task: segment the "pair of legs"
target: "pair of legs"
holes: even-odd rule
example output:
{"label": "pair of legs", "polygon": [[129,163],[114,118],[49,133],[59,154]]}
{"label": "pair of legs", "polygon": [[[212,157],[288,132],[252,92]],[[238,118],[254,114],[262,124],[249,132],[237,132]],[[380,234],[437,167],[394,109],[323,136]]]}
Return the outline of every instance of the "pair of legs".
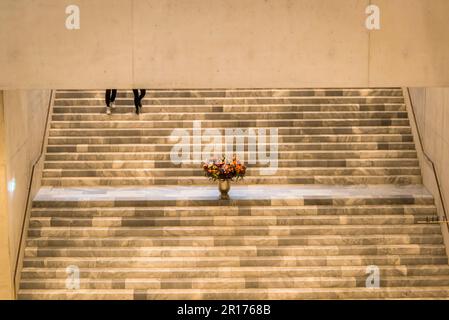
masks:
{"label": "pair of legs", "polygon": [[105,96],[106,108],[106,112],[109,116],[111,113],[111,109],[114,108],[115,108],[115,101],[117,93],[117,90],[115,89],[107,89],[106,92]]}
{"label": "pair of legs", "polygon": [[109,107],[111,107],[111,103],[114,104],[116,98],[117,92],[117,90],[115,89],[108,89],[107,88],[105,97],[106,105]]}
{"label": "pair of legs", "polygon": [[142,104],[141,102],[144,97],[146,94],[146,90],[144,89],[133,89],[134,97],[134,102],[136,110],[136,113],[139,114],[141,110],[142,106]]}
{"label": "pair of legs", "polygon": [[[107,114],[111,114],[111,109],[115,107],[115,101],[117,93],[117,89],[107,89],[106,92],[105,96],[105,100],[107,108],[106,109]],[[133,89],[134,97],[134,104],[136,109],[136,113],[139,114],[141,110],[142,106],[141,102],[144,97],[146,93],[146,89]]]}

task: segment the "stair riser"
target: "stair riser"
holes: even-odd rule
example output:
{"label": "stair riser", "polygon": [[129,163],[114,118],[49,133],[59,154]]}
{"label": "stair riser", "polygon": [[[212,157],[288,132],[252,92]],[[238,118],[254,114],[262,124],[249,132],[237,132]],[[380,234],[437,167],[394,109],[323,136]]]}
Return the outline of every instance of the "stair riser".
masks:
{"label": "stair riser", "polygon": [[[66,209],[75,208],[109,208],[132,207],[142,211],[141,207],[164,207],[164,210],[176,209],[181,210],[175,207],[209,207],[204,209],[220,210],[222,206],[226,206],[226,210],[238,212],[242,215],[250,215],[254,206],[264,206],[264,210],[270,210],[270,206],[283,206],[285,210],[290,206],[295,206],[293,209],[297,209],[296,206],[317,206],[314,210],[318,209],[322,206],[352,206],[377,205],[385,206],[390,205],[434,205],[434,199],[430,196],[406,196],[396,195],[398,196],[384,197],[343,197],[335,198],[323,196],[308,197],[285,199],[249,199],[221,201],[211,200],[133,200],[112,200],[66,201],[62,200],[56,201],[43,201],[37,200],[33,201],[33,208],[62,208]],[[329,207],[323,207],[327,211]],[[239,208],[231,208],[234,206]]]}
{"label": "stair riser", "polygon": [[[93,279],[98,279],[157,278],[210,278],[257,277],[283,277],[287,276],[292,277],[358,277],[366,277],[366,265],[359,268],[331,267],[299,268],[274,268],[265,271],[250,267],[246,268],[234,268],[234,270],[192,269],[184,270],[176,268],[164,271],[160,269],[150,270],[152,269],[144,270],[141,269],[116,271],[112,269],[92,270],[93,269],[81,270],[80,278]],[[449,273],[447,268],[438,268],[425,270],[420,268],[415,269],[398,266],[399,267],[380,267],[380,271],[383,276],[404,276],[404,271],[410,276],[417,275],[422,276],[439,275],[443,275],[447,276]],[[65,268],[56,270],[44,269],[39,269],[39,271],[33,271],[23,270],[23,279],[64,279],[68,277]]]}
{"label": "stair riser", "polygon": [[378,266],[411,265],[447,265],[448,259],[443,256],[441,257],[405,257],[401,258],[395,257],[388,258],[384,257],[372,257],[368,258],[356,257],[327,258],[325,257],[317,258],[318,257],[307,258],[297,257],[277,259],[279,258],[234,258],[197,259],[193,260],[179,259],[124,259],[99,259],[87,260],[73,259],[69,260],[65,259],[48,259],[25,258],[23,268],[65,268],[71,265],[75,265],[79,268],[145,268],[151,270],[151,268],[177,268],[228,267],[312,267],[322,266],[329,267],[334,266],[338,267],[343,266],[362,266],[374,265]]}
{"label": "stair riser", "polygon": [[23,290],[19,295],[19,299],[26,300],[30,299],[55,300],[61,299],[70,300],[154,300],[312,300],[349,299],[439,299],[449,299],[449,295],[446,288],[425,288],[421,290],[406,287],[405,289],[399,288],[394,292],[390,289],[385,290],[359,289],[346,289],[342,290],[332,289],[323,289],[318,292],[313,292],[301,290],[292,290],[288,291],[284,290],[256,292],[244,290],[231,290],[234,292],[204,292],[200,290],[185,293],[179,292],[167,292],[167,291],[152,293],[145,290],[118,290],[112,291],[108,290],[97,293],[93,292],[78,292],[76,293],[64,291],[60,292],[48,292],[37,290]]}
{"label": "stair riser", "polygon": [[[145,97],[142,101],[142,105],[149,107],[153,105],[188,105],[192,106],[201,105],[237,105],[256,104],[260,105],[267,104],[338,104],[363,104],[372,103],[376,104],[393,103],[404,103],[404,98],[400,96],[383,96],[360,97],[343,96],[341,97],[254,97],[234,98],[232,97],[220,98],[151,98]],[[55,106],[88,106],[105,105],[105,100],[103,96],[99,98],[93,98],[59,99],[55,101]],[[123,105],[134,106],[134,98],[117,98],[115,102],[118,105]]]}
{"label": "stair riser", "polygon": [[[156,177],[160,178],[167,177],[188,177],[192,178],[199,177],[204,177],[204,173],[198,169],[168,169],[159,171],[157,170],[139,168],[135,170],[131,169],[125,170],[116,169],[112,170],[44,170],[43,175],[44,178],[49,178],[62,177],[67,178],[74,177],[121,177],[125,178],[138,177]],[[283,169],[281,168],[276,171],[275,177],[280,177],[289,175],[294,176],[301,176],[308,177],[316,175],[319,176],[343,176],[347,175],[362,176],[386,176],[409,175],[420,175],[420,168],[362,168],[356,169],[350,168],[346,169],[332,168],[321,168],[317,169],[313,168],[299,169],[301,168]],[[248,169],[246,176],[248,178],[253,176],[256,177],[259,175],[259,169]]]}
{"label": "stair riser", "polygon": [[424,218],[417,216],[405,216],[401,217],[388,215],[375,217],[358,215],[353,217],[349,216],[323,216],[287,217],[240,217],[209,217],[165,218],[123,218],[121,217],[113,218],[40,218],[34,217],[30,219],[30,228],[51,227],[155,227],[192,226],[283,226],[322,225],[378,225],[382,224],[389,225],[416,224]]}
{"label": "stair riser", "polygon": [[106,237],[187,237],[193,236],[206,237],[229,236],[292,236],[315,235],[370,235],[393,234],[424,235],[428,235],[437,234],[441,232],[440,226],[436,225],[424,226],[415,225],[389,226],[368,226],[359,227],[353,226],[317,226],[313,227],[299,226],[245,227],[168,227],[161,228],[151,227],[142,227],[96,228],[56,227],[33,229],[28,230],[28,237],[63,237],[67,239],[74,237],[86,237],[92,239]]}
{"label": "stair riser", "polygon": [[[147,168],[174,168],[195,169],[199,168],[197,164],[174,164],[170,161],[163,161],[157,162],[149,160],[147,161],[93,161],[89,162],[79,161],[65,161],[53,162],[47,161],[43,169],[124,169]],[[398,160],[392,159],[390,160],[335,160],[331,161],[323,160],[310,161],[310,160],[299,161],[292,160],[288,161],[278,161],[279,168],[291,168],[295,167],[300,168],[322,167],[345,168],[361,168],[368,167],[372,168],[381,167],[388,167],[392,168],[403,167],[419,167],[419,161],[414,159],[407,160],[403,159]],[[259,163],[251,165],[252,168],[257,168],[264,167],[266,166]]]}
{"label": "stair riser", "polygon": [[[312,288],[366,288],[366,278],[356,278],[328,280],[312,280],[314,281],[289,279],[277,281],[273,280],[262,281],[258,280],[248,281],[244,279],[228,279],[221,281],[180,281],[160,281],[156,280],[118,281],[83,281],[80,285],[80,289],[129,289],[140,290],[163,289],[213,289],[217,290],[224,289],[245,289],[249,288],[270,289],[278,289],[287,288],[291,289]],[[434,287],[449,286],[449,280],[437,278],[426,278],[421,280],[408,279],[388,280],[380,280],[380,287],[423,287],[430,286]],[[21,283],[20,289],[50,289],[65,290],[66,286],[65,281],[47,281],[49,282],[27,280]]]}
{"label": "stair riser", "polygon": [[298,247],[289,246],[285,247],[260,247],[256,248],[246,247],[232,247],[228,248],[212,247],[183,247],[159,248],[155,247],[137,248],[107,247],[109,248],[72,248],[68,247],[56,248],[46,248],[28,247],[25,252],[25,257],[69,257],[73,258],[82,257],[230,257],[234,256],[239,257],[259,257],[266,256],[270,257],[318,256],[355,255],[424,255],[445,256],[445,249],[443,245],[423,245],[419,246],[413,245],[407,245],[385,246],[380,245],[364,246],[342,245],[337,247],[335,246],[325,247],[327,246],[313,247],[310,246]]}
{"label": "stair riser", "polygon": [[[202,97],[206,98],[215,97],[272,97],[309,96],[392,96],[397,97],[403,95],[402,89],[336,89],[304,89],[300,90],[284,89],[269,89],[265,90],[261,89],[229,90],[156,90],[148,89],[146,93],[146,98],[197,98]],[[105,91],[86,91],[58,91],[56,95],[56,99],[71,98],[91,98],[104,99],[105,95]],[[133,92],[129,90],[117,90],[116,98],[134,98]]]}
{"label": "stair riser", "polygon": [[[324,105],[308,104],[298,104],[294,105],[290,104],[254,105],[247,104],[245,105],[203,105],[199,106],[179,105],[162,106],[154,105],[143,110],[144,112],[159,113],[177,113],[175,112],[186,113],[190,112],[207,113],[252,112],[256,113],[261,112],[352,112],[402,112],[406,111],[405,105],[400,102],[395,104],[328,104]],[[74,114],[83,114],[90,113],[100,114],[106,111],[104,103],[103,105],[69,106],[54,106],[53,113],[58,115],[71,113]],[[120,105],[113,109],[113,114],[123,114],[136,112],[134,105]]]}
{"label": "stair riser", "polygon": [[[407,126],[345,126],[341,127],[331,126],[328,127],[318,126],[317,127],[305,128],[300,128],[278,127],[278,136],[299,135],[332,135],[373,134],[402,134],[411,135],[411,129]],[[92,128],[85,128],[81,129],[77,128],[51,128],[49,132],[50,137],[55,136],[103,136],[144,136],[148,137],[157,136],[162,136],[166,137],[171,135],[174,129],[154,128],[103,128],[103,129],[94,127]],[[190,128],[182,128],[192,137],[194,137],[191,126]],[[217,125],[216,129],[222,129],[224,128]]]}
{"label": "stair riser", "polygon": [[[202,121],[200,126],[204,129],[209,128],[215,129],[220,128],[269,128],[292,127],[348,127],[378,126],[382,127],[395,126],[409,127],[409,119],[368,119],[364,120],[354,119],[341,119],[339,120],[248,120],[242,120],[230,121],[226,120],[220,121]],[[120,129],[124,128],[128,129],[137,128],[147,129],[148,128],[157,128],[159,129],[168,128],[172,130],[183,128],[194,128],[194,121],[136,121],[137,119],[133,121],[84,121],[51,122],[51,129],[98,129],[102,128],[107,129],[117,128]]]}
{"label": "stair riser", "polygon": [[[226,120],[243,121],[266,120],[283,120],[287,119],[294,120],[302,119],[306,120],[347,119],[407,119],[407,112],[320,112],[316,113],[310,112],[292,112],[278,113],[270,112],[264,113],[260,112],[256,113],[252,112],[248,113],[241,112],[227,113],[157,113],[152,110],[147,110],[139,116],[139,120],[152,121],[207,121]],[[135,115],[131,113],[124,114],[124,113],[108,115],[104,111],[97,114],[93,113],[89,114],[55,114],[51,117],[53,122],[62,121],[75,121],[79,122],[86,121],[110,121],[116,120],[124,121],[135,120]]]}
{"label": "stair riser", "polygon": [[[375,176],[345,177],[324,177],[319,176],[315,177],[272,177],[268,178],[258,177],[246,177],[244,181],[239,183],[242,185],[267,184],[312,184],[331,185],[378,184],[395,184],[399,185],[422,184],[422,180],[421,176],[383,176],[379,177]],[[187,177],[183,179],[177,178],[158,178],[152,177],[140,178],[135,177],[130,179],[118,178],[92,178],[64,178],[64,181],[59,178],[45,178],[41,181],[43,186],[65,187],[88,186],[134,186],[157,185],[192,185],[205,186],[211,184],[204,177],[199,179]]]}
{"label": "stair riser", "polygon": [[436,206],[400,206],[396,205],[373,207],[363,207],[363,205],[354,207],[322,206],[316,206],[303,208],[299,207],[292,207],[288,206],[275,208],[271,207],[248,208],[238,207],[210,208],[164,208],[160,209],[154,208],[122,208],[118,207],[113,209],[103,208],[82,209],[74,207],[65,210],[45,209],[37,210],[38,206],[45,208],[44,203],[36,204],[31,217],[50,217],[57,218],[62,217],[67,218],[86,217],[90,218],[105,217],[117,217],[125,219],[137,218],[137,219],[165,217],[177,218],[192,217],[210,217],[210,219],[221,216],[232,217],[245,216],[249,217],[270,216],[286,217],[297,216],[312,215],[318,217],[325,215],[333,216],[348,215],[354,215],[356,220],[361,215],[366,215],[370,216],[377,215],[412,215],[421,220],[426,217],[436,215]]}
{"label": "stair riser", "polygon": [[396,236],[365,236],[367,237],[336,236],[318,237],[320,236],[296,237],[273,237],[263,236],[258,238],[254,237],[244,239],[236,237],[227,237],[217,238],[207,237],[191,239],[186,237],[174,238],[136,239],[131,238],[123,240],[119,239],[37,239],[28,238],[27,242],[27,246],[50,247],[102,247],[119,246],[123,247],[144,246],[248,246],[280,246],[321,245],[388,245],[419,244],[443,244],[442,236],[436,235],[410,235],[398,235]]}
{"label": "stair riser", "polygon": [[[355,135],[337,136],[278,136],[278,143],[289,143],[349,143],[351,142],[356,143],[369,142],[386,143],[413,142],[413,137],[409,135]],[[65,145],[88,144],[144,144],[173,145],[173,141],[170,141],[170,137],[154,137],[138,136],[130,137],[126,136],[118,137],[113,137],[103,136],[101,137],[50,137],[48,141],[48,145]],[[214,136],[213,139],[223,139],[223,136]],[[244,141],[248,141],[247,137],[243,137]]]}
{"label": "stair riser", "polygon": [[[404,158],[416,158],[417,154],[416,151],[406,150],[381,150],[351,151],[339,151],[328,152],[323,151],[295,152],[279,152],[277,156],[278,161],[287,160],[310,160],[314,159],[319,160],[360,160],[383,159],[391,159],[396,160]],[[157,161],[172,161],[170,157],[170,153],[153,153],[135,152],[121,153],[119,152],[98,154],[100,153],[46,153],[46,161],[108,161],[115,160],[119,161],[134,160]],[[249,159],[249,153],[243,153],[244,159]],[[254,155],[255,159],[258,159],[255,154]],[[190,162],[185,161],[186,164]],[[200,165],[199,161],[197,164]]]}
{"label": "stair riser", "polygon": [[[201,145],[180,145],[174,143],[170,145],[95,145],[51,146],[47,146],[47,152],[52,153],[73,152],[71,153],[82,152],[102,153],[107,152],[165,152],[171,153],[176,146],[190,149],[189,156],[191,151],[197,147],[203,150],[204,146],[209,144]],[[315,144],[310,143],[300,144],[281,144],[276,146],[278,151],[282,152],[317,151],[328,150],[326,151],[343,150],[415,150],[414,143],[404,143],[337,143]],[[233,152],[246,152],[250,151],[253,155],[262,146],[258,144],[248,144],[244,143],[239,145],[233,144],[223,144],[221,150],[227,150],[232,147]],[[275,150],[275,145],[263,144],[263,148],[268,151]],[[210,153],[204,153],[204,156],[210,155]]]}

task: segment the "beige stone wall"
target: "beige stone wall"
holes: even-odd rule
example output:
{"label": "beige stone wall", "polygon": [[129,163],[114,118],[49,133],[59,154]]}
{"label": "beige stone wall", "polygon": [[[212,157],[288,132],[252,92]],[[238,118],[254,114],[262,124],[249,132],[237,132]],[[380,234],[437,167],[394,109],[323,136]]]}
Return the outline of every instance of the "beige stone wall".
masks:
{"label": "beige stone wall", "polygon": [[[0,42],[5,50],[0,50],[0,88],[7,89],[29,88],[97,88],[114,87],[121,88],[140,87],[161,88],[226,87],[271,87],[414,86],[449,86],[449,38],[447,13],[449,9],[449,0],[298,0],[83,0],[71,1],[39,0],[1,0],[0,5]],[[365,28],[366,8],[372,2],[381,8],[381,31],[369,31]],[[69,31],[65,27],[65,6],[76,3],[81,9],[81,29]]]}
{"label": "beige stone wall", "polygon": [[[0,193],[2,214],[0,223],[1,235],[6,240],[0,242],[1,253],[8,252],[9,267],[2,270],[1,278],[8,276],[12,278],[15,267],[18,252],[23,219],[26,212],[26,204],[33,166],[39,157],[43,140],[48,107],[51,92],[47,90],[32,90],[28,91],[16,90],[14,91],[3,91],[3,106],[1,114],[3,120],[0,125],[0,129],[3,133],[0,142],[3,162],[0,168],[1,188]],[[7,183],[15,186],[14,190],[7,190]]]}
{"label": "beige stone wall", "polygon": [[0,299],[11,299],[13,296],[12,285],[13,287],[11,263],[12,259],[11,255],[9,237],[9,219],[7,207],[8,194],[7,193],[7,177],[6,159],[5,132],[5,125],[3,99],[3,92],[0,90]]}
{"label": "beige stone wall", "polygon": [[[449,215],[449,88],[409,88],[410,96],[415,112],[418,127],[421,134],[423,149],[434,163],[440,183],[446,209]],[[437,206],[441,209],[441,205],[439,202],[439,194],[432,167],[428,161],[423,157],[420,158],[424,185],[432,192],[436,199]],[[446,237],[447,245],[449,245],[449,235],[446,228],[442,228]]]}

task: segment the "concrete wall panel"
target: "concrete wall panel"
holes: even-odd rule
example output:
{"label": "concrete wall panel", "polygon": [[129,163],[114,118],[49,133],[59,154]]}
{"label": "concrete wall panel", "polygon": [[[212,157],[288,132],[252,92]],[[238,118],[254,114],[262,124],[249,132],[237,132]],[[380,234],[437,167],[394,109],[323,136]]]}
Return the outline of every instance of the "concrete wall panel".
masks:
{"label": "concrete wall panel", "polygon": [[[164,88],[170,87],[302,87],[367,86],[449,86],[449,23],[446,16],[449,11],[449,1],[445,0],[241,0],[191,0],[187,1],[165,0],[33,0],[1,0],[0,8],[0,88],[7,89],[29,88],[119,88],[142,87]],[[372,2],[381,7],[381,31],[369,31],[365,28],[366,8]],[[65,6],[76,3],[81,8],[81,29],[69,31],[65,27]]]}

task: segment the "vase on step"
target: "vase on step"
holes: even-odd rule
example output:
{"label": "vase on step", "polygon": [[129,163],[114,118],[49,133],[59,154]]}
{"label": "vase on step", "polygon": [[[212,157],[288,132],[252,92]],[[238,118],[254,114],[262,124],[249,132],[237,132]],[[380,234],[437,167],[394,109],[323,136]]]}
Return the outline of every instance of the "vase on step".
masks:
{"label": "vase on step", "polygon": [[230,180],[219,180],[218,184],[218,188],[220,192],[220,200],[228,200],[230,199],[229,194],[228,195],[231,185]]}

